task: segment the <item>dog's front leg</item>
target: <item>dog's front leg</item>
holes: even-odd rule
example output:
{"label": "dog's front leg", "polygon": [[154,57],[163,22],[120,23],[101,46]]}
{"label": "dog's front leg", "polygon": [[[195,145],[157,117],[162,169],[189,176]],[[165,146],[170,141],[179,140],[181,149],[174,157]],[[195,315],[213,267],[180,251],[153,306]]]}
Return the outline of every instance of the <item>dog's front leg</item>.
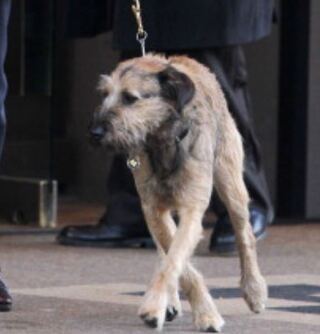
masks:
{"label": "dog's front leg", "polygon": [[[174,235],[176,231],[176,225],[172,217],[169,209],[160,209],[154,208],[151,211],[147,209],[144,210],[147,223],[148,227],[153,239],[157,246],[158,252],[161,257],[163,261],[167,255],[169,249]],[[168,302],[166,312],[166,321],[172,321],[178,316],[182,315],[182,311],[180,299],[179,294],[179,288],[178,283],[175,287],[168,291]]]}
{"label": "dog's front leg", "polygon": [[[224,320],[219,313],[200,273],[188,261],[180,278],[181,286],[191,306],[195,325],[199,330],[206,331],[220,331],[224,324]],[[164,258],[168,252],[177,229],[169,210],[160,210],[154,209],[150,212],[149,210],[145,210],[145,214],[149,229],[158,247],[160,255]],[[174,317],[181,314],[181,307],[178,292],[178,283],[176,287],[173,291],[169,291],[169,297],[166,315],[166,320],[173,320]]]}
{"label": "dog's front leg", "polygon": [[[169,286],[158,281],[162,271],[158,268],[150,285],[145,294],[143,302],[138,313],[147,325],[153,328],[161,329],[165,320],[169,321],[173,320],[176,316],[181,314],[181,305],[178,292],[178,284]],[[146,221],[150,232],[157,247],[158,252],[163,262],[165,261],[166,255],[171,244],[172,236],[175,232],[175,223],[169,224],[172,219],[169,209],[160,209],[153,205],[147,204],[143,204],[143,209]]]}
{"label": "dog's front leg", "polygon": [[201,236],[202,229],[201,222],[204,210],[196,210],[192,208],[184,208],[180,210],[180,223],[176,233],[175,234],[167,255],[164,259],[160,268],[157,272],[145,296],[144,302],[139,311],[140,315],[148,325],[161,329],[165,319],[165,314],[168,301],[169,292],[176,290],[179,278],[185,268],[186,262],[192,253]]}

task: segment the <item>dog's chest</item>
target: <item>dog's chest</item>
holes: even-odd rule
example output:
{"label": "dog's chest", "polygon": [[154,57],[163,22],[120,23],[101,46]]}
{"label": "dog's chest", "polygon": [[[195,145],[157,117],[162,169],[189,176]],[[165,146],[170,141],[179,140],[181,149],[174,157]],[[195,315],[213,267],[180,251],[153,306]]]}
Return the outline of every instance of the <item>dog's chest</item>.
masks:
{"label": "dog's chest", "polygon": [[165,204],[172,204],[176,202],[178,200],[181,189],[179,182],[173,177],[168,178],[170,179],[159,179],[155,176],[151,182],[150,181],[149,188],[149,192],[153,193],[155,197],[156,195],[157,200]]}
{"label": "dog's chest", "polygon": [[163,177],[154,172],[154,170],[151,165],[148,155],[144,154],[139,154],[140,162],[139,168],[132,170],[137,188],[142,201],[147,202],[153,201],[154,202],[161,203],[167,207],[175,207],[179,205],[190,198],[190,192],[193,193],[193,189],[194,179],[187,161],[174,173],[167,177]]}
{"label": "dog's chest", "polygon": [[145,182],[141,188],[140,186],[139,192],[142,197],[143,201],[153,201],[163,205],[167,207],[172,207],[177,205],[180,201],[181,195],[183,192],[184,185],[182,184],[180,179],[178,178],[171,177],[167,179],[160,179],[156,176],[152,176]]}

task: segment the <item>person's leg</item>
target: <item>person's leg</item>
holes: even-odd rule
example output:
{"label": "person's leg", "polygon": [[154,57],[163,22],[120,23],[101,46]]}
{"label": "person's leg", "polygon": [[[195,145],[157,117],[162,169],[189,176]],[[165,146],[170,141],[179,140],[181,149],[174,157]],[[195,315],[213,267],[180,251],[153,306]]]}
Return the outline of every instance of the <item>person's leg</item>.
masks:
{"label": "person's leg", "polygon": [[[7,28],[10,14],[11,0],[0,0],[0,161],[4,143],[6,123],[5,114],[4,103],[7,91],[7,83],[4,68],[4,64],[6,55],[7,47]],[[12,306],[12,299],[4,282],[0,278],[0,311],[9,311]]]}
{"label": "person's leg", "polygon": [[[248,77],[245,56],[242,47],[229,47],[216,52],[216,59],[211,65],[215,68],[216,74],[226,96],[230,111],[236,121],[239,130],[242,136],[245,152],[245,157],[244,176],[246,184],[249,191],[252,205],[256,205],[265,210],[270,223],[273,219],[274,214],[269,191],[266,180],[265,173],[262,162],[261,151],[254,128],[251,116],[251,104],[248,89]],[[206,56],[210,64],[210,52]]]}
{"label": "person's leg", "polygon": [[1,0],[0,3],[0,160],[2,152],[4,143],[6,125],[5,108],[4,103],[7,92],[7,82],[5,74],[4,65],[6,55],[7,47],[7,29],[10,11],[11,0]]}
{"label": "person's leg", "polygon": [[[244,53],[241,47],[237,46],[232,47],[216,48],[209,50],[192,52],[190,55],[211,69],[216,75],[226,97],[229,109],[236,122],[242,137],[245,151],[245,158],[244,175],[245,183],[250,195],[251,201],[250,208],[251,220],[257,239],[264,234],[267,223],[272,222],[274,215],[273,209],[262,163],[260,148],[254,130],[253,124],[251,118],[251,109],[248,90],[247,79],[247,71]],[[219,216],[216,227],[211,240],[211,250],[231,251],[235,249],[235,238],[227,215],[225,209],[217,195],[214,194],[211,207]]]}

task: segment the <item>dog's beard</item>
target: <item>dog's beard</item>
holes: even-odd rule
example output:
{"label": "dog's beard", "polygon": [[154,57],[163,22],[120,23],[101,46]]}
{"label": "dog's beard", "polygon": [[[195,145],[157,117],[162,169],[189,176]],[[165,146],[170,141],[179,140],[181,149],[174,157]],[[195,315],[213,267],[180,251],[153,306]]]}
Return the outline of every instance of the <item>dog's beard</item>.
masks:
{"label": "dog's beard", "polygon": [[102,146],[108,150],[113,152],[117,154],[128,155],[129,155],[133,152],[136,152],[141,150],[145,145],[143,141],[142,140],[138,141],[129,141],[128,138],[123,139],[121,138],[110,138],[105,137],[101,142],[101,146]]}

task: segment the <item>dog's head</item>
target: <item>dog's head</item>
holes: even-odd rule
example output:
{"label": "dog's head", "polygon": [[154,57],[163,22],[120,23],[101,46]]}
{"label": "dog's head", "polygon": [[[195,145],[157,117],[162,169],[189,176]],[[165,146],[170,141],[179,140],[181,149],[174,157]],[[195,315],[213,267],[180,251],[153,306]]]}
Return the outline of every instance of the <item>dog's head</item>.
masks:
{"label": "dog's head", "polygon": [[163,140],[167,142],[174,141],[184,135],[187,131],[186,126],[183,122],[183,110],[194,95],[194,84],[187,75],[178,70],[164,57],[147,55],[149,56],[134,59],[121,63],[110,76],[102,75],[98,87],[102,97],[101,105],[94,114],[90,131],[91,138],[94,142],[113,147],[122,151],[128,151],[138,149],[147,144],[150,139],[152,143]]}

